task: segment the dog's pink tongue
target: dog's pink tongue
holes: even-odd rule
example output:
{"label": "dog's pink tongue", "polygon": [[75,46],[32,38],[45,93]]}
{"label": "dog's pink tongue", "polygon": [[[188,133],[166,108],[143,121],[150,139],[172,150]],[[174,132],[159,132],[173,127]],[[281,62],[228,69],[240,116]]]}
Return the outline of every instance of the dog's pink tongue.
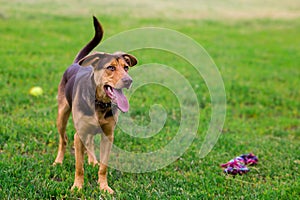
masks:
{"label": "dog's pink tongue", "polygon": [[114,93],[116,98],[115,100],[117,104],[117,107],[123,112],[127,112],[129,109],[129,104],[127,99],[123,93],[121,89],[113,89],[113,93]]}

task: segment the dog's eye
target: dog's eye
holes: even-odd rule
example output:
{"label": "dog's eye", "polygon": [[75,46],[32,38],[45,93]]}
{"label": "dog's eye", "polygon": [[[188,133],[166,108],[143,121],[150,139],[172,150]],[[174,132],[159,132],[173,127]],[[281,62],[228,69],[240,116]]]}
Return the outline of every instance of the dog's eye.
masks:
{"label": "dog's eye", "polygon": [[129,68],[128,66],[125,66],[124,69],[126,72],[130,69]]}
{"label": "dog's eye", "polygon": [[113,66],[108,66],[107,69],[111,71],[115,71],[117,69]]}

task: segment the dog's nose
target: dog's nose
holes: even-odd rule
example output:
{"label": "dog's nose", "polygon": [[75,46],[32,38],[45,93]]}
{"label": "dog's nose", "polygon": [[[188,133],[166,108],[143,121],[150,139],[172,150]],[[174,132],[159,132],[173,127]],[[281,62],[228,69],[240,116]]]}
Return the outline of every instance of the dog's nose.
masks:
{"label": "dog's nose", "polygon": [[123,76],[122,81],[123,83],[126,88],[130,88],[130,87],[132,83],[132,78],[128,76],[124,77]]}

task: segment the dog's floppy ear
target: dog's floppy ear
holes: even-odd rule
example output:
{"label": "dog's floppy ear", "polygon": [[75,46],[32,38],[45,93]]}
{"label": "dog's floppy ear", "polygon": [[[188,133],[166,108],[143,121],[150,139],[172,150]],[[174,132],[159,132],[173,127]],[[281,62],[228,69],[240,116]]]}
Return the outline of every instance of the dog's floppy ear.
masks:
{"label": "dog's floppy ear", "polygon": [[131,67],[136,65],[138,61],[137,60],[133,55],[128,54],[124,54],[122,55],[127,64]]}
{"label": "dog's floppy ear", "polygon": [[115,55],[119,57],[122,57],[130,67],[134,66],[136,65],[138,61],[137,60],[133,55],[122,52],[116,52],[112,55]]}
{"label": "dog's floppy ear", "polygon": [[88,55],[80,60],[79,59],[78,64],[84,67],[92,65],[94,67],[96,67],[99,62],[101,58],[101,56],[102,58],[104,54],[102,53],[100,53],[96,52],[96,53]]}

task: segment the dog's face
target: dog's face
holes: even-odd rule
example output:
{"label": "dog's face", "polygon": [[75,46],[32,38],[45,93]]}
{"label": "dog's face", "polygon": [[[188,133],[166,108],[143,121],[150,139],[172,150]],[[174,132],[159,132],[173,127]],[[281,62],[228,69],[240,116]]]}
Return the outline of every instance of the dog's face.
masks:
{"label": "dog's face", "polygon": [[130,88],[132,82],[132,78],[128,74],[129,68],[137,64],[137,60],[134,56],[122,52],[118,52],[113,54],[101,53],[97,52],[87,56],[78,62],[82,66],[93,66],[94,70],[94,79],[96,86],[96,95],[97,99],[103,102],[111,102],[117,105],[119,109],[123,112],[127,112],[129,108],[128,102],[122,91],[123,88]]}

